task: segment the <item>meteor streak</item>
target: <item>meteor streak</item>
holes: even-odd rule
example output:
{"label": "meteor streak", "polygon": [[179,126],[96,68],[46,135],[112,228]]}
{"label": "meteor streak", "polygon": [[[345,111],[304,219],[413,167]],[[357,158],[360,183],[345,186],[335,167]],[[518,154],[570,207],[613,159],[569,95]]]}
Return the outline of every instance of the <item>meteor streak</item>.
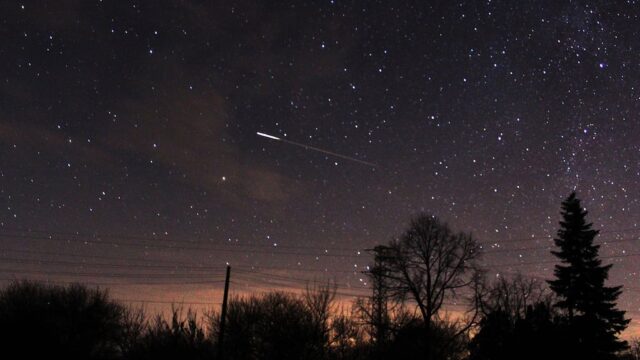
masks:
{"label": "meteor streak", "polygon": [[277,137],[263,133],[259,132],[257,132],[257,135],[265,137],[271,139],[280,141],[281,139]]}
{"label": "meteor streak", "polygon": [[280,141],[286,143],[304,148],[304,149],[311,150],[319,152],[344,159],[356,162],[365,165],[373,167],[377,167],[377,165],[373,163],[365,161],[355,158],[340,154],[330,151],[322,149],[312,146],[296,142],[285,139],[260,132],[255,133],[259,136],[265,137],[276,141]]}

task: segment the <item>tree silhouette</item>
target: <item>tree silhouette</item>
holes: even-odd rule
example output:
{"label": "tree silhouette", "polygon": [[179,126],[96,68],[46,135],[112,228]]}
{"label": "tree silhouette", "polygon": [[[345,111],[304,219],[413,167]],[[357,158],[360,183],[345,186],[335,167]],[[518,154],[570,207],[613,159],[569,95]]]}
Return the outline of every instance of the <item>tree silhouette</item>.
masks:
{"label": "tree silhouette", "polygon": [[[259,296],[251,296],[244,298],[237,297],[230,299],[227,316],[225,343],[225,359],[233,360],[274,359],[282,360],[293,359],[322,359],[324,346],[322,336],[325,330],[319,328],[315,316],[302,299],[286,293],[278,292],[272,292]],[[212,317],[212,333],[214,337],[219,328],[219,316],[215,313]]]}
{"label": "tree silhouette", "polygon": [[317,330],[314,335],[315,340],[310,343],[320,345],[316,351],[324,356],[327,353],[330,342],[330,325],[331,317],[334,311],[334,303],[336,295],[337,285],[328,281],[326,284],[318,284],[314,282],[313,284],[308,284],[301,298],[307,310],[311,315],[313,325],[312,328]]}
{"label": "tree silhouette", "polygon": [[[418,334],[424,329],[426,347],[430,352],[436,346],[429,346],[429,342],[435,341],[436,327],[444,301],[453,297],[459,292],[473,287],[477,272],[476,261],[479,255],[478,245],[470,234],[454,233],[446,223],[441,222],[436,218],[423,213],[412,219],[409,227],[402,236],[385,247],[378,247],[377,253],[380,257],[383,275],[388,279],[389,293],[403,300],[407,298],[415,302],[423,323],[411,331],[411,336]],[[467,325],[460,327],[454,336],[462,335],[472,325],[470,320]],[[435,354],[430,353],[426,356],[431,359],[435,358]]]}
{"label": "tree silhouette", "polygon": [[636,337],[635,337],[630,340],[630,343],[629,348],[627,352],[621,359],[628,360],[640,360],[640,338]]}
{"label": "tree silhouette", "polygon": [[131,347],[124,352],[124,358],[128,360],[143,360],[182,359],[189,360],[210,359],[214,349],[211,341],[207,338],[195,311],[188,308],[184,316],[182,307],[172,307],[171,319],[169,320],[158,314],[151,323],[144,322],[143,331]]}
{"label": "tree silhouette", "polygon": [[576,358],[601,360],[615,358],[615,353],[627,348],[626,342],[619,340],[616,336],[627,327],[629,320],[624,318],[624,311],[616,309],[616,301],[621,292],[621,286],[607,287],[604,284],[612,265],[603,265],[598,256],[599,245],[592,244],[598,233],[586,219],[587,211],[583,209],[574,191],[562,204],[562,219],[555,243],[561,250],[551,252],[561,260],[561,264],[555,266],[555,279],[547,282],[560,300],[554,306],[566,312],[567,333],[571,335],[569,346]]}
{"label": "tree silhouette", "polygon": [[0,339],[5,357],[11,354],[17,358],[46,358],[53,357],[67,359],[112,359],[118,357],[121,352],[120,346],[124,332],[123,325],[123,318],[126,312],[124,307],[118,303],[110,300],[107,292],[99,289],[92,289],[76,284],[65,287],[45,285],[33,282],[22,281],[12,283],[0,291]]}
{"label": "tree silhouette", "polygon": [[524,318],[529,306],[534,306],[540,303],[551,305],[552,299],[551,295],[544,281],[533,278],[528,278],[517,272],[515,275],[510,277],[504,276],[499,277],[488,285],[484,279],[479,284],[477,296],[479,310],[482,316],[501,313],[507,316],[509,322],[514,323],[519,319]]}
{"label": "tree silhouette", "polygon": [[469,344],[470,355],[468,360],[547,359],[561,359],[562,357],[556,350],[555,344],[560,342],[560,335],[557,323],[557,316],[552,310],[550,298],[542,283],[534,279],[528,279],[519,274],[510,278],[501,277],[488,285],[483,284],[478,301],[481,317],[478,331]]}
{"label": "tree silhouette", "polygon": [[376,358],[402,360],[417,359],[435,359],[460,360],[465,358],[467,347],[467,340],[466,333],[460,334],[456,323],[446,319],[433,321],[428,329],[424,323],[421,316],[417,314],[412,320],[393,330],[393,335],[386,347],[382,351],[382,355]]}
{"label": "tree silhouette", "polygon": [[345,312],[343,308],[342,311],[333,317],[331,321],[331,334],[329,346],[330,350],[328,358],[333,359],[370,359],[365,342],[365,332],[360,324],[358,323],[356,315],[353,308],[350,312]]}
{"label": "tree silhouette", "polygon": [[561,346],[565,335],[558,325],[558,319],[549,305],[543,302],[538,302],[527,307],[523,314],[518,314],[514,320],[511,314],[501,309],[496,309],[483,316],[478,333],[469,343],[470,356],[467,360],[508,360],[512,359],[531,360],[537,360],[541,359],[552,360],[581,359],[573,354],[564,352]]}

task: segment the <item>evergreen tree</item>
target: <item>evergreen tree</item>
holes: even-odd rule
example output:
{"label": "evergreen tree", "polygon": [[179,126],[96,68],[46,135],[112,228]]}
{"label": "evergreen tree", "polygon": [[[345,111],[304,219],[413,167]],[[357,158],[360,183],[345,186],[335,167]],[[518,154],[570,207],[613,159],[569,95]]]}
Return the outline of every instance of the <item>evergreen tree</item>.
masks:
{"label": "evergreen tree", "polygon": [[616,338],[618,334],[626,328],[630,320],[624,318],[624,312],[616,309],[616,301],[621,292],[621,286],[607,287],[604,284],[612,265],[603,265],[598,256],[599,246],[592,244],[599,231],[592,229],[592,224],[586,222],[587,211],[583,208],[573,192],[562,204],[562,219],[555,243],[561,250],[551,252],[561,260],[561,264],[555,266],[555,280],[549,281],[550,288],[557,294],[559,301],[554,305],[566,313],[565,321],[570,338],[569,346],[576,358],[601,360],[614,358],[615,353],[626,348],[627,343]]}

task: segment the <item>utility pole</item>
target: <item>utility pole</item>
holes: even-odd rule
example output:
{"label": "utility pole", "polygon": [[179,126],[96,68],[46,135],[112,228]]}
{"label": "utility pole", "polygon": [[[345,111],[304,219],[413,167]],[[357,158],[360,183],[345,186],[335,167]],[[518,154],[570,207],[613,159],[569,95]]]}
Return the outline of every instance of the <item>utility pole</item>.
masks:
{"label": "utility pole", "polygon": [[374,252],[374,266],[367,272],[372,284],[372,294],[370,298],[371,312],[371,317],[370,321],[374,331],[375,343],[377,350],[377,354],[376,358],[381,358],[382,351],[385,346],[388,337],[390,322],[388,310],[389,291],[387,281],[387,271],[384,262],[388,256],[388,247],[382,246],[376,246],[375,248],[366,250]]}
{"label": "utility pole", "polygon": [[227,264],[226,271],[226,275],[222,307],[221,311],[220,324],[219,334],[218,341],[218,360],[222,360],[224,355],[223,352],[223,346],[225,326],[226,315],[227,309],[228,293],[230,278],[230,273],[231,267]]}

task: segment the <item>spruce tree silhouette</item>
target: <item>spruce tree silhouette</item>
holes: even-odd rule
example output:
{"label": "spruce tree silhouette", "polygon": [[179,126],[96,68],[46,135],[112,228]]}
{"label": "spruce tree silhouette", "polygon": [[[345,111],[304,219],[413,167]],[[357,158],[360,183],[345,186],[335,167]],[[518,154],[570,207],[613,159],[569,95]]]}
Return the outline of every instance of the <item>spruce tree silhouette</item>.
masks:
{"label": "spruce tree silhouette", "polygon": [[612,265],[603,265],[598,256],[599,245],[593,245],[594,238],[598,235],[598,231],[592,229],[592,224],[586,222],[587,211],[583,209],[574,191],[562,204],[562,219],[555,243],[561,250],[551,252],[561,260],[561,264],[555,266],[554,272],[556,279],[547,282],[559,298],[555,306],[566,313],[565,321],[567,338],[567,350],[571,352],[574,358],[603,360],[615,358],[615,353],[627,348],[626,342],[618,339],[617,335],[625,329],[630,320],[624,318],[624,311],[616,309],[616,301],[621,292],[621,286],[607,287],[604,284]]}

